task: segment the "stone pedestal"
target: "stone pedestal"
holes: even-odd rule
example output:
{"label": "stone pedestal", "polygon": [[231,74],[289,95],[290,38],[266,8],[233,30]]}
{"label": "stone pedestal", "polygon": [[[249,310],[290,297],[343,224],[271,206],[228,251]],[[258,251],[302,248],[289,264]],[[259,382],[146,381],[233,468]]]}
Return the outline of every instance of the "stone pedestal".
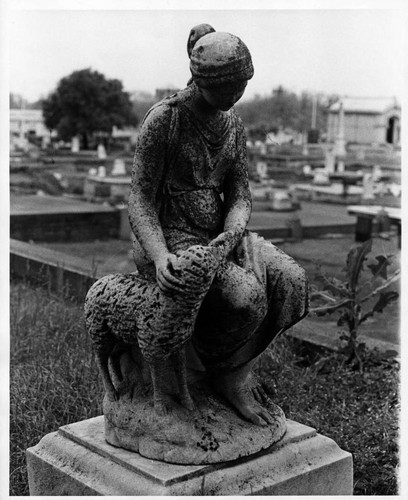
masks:
{"label": "stone pedestal", "polygon": [[27,460],[30,495],[168,495],[321,495],[351,495],[353,482],[351,454],[340,449],[334,441],[317,433],[314,429],[292,421],[287,421],[287,433],[280,441],[268,449],[257,454],[230,462],[201,466],[174,465],[144,458],[137,453],[114,447],[106,443],[104,436],[104,420],[102,416],[62,427],[57,432],[46,435],[37,446],[27,449]]}

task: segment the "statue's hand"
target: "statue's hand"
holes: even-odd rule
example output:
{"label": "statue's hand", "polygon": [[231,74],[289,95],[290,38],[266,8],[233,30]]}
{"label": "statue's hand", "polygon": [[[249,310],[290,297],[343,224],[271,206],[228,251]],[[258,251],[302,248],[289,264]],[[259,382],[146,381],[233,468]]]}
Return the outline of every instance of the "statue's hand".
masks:
{"label": "statue's hand", "polygon": [[158,285],[160,289],[163,293],[168,294],[174,291],[184,293],[185,291],[185,286],[182,280],[177,277],[177,268],[176,270],[177,259],[176,255],[170,253],[166,253],[155,262],[156,272],[156,277]]}
{"label": "statue's hand", "polygon": [[223,257],[226,258],[236,245],[238,241],[240,236],[238,232],[233,230],[230,230],[223,232],[208,244],[211,246],[217,248],[223,253]]}

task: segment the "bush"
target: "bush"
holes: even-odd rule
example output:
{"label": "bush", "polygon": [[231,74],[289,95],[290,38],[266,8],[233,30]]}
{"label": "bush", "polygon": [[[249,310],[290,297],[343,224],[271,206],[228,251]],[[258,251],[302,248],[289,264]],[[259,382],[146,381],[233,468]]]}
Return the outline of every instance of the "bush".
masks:
{"label": "bush", "polygon": [[[319,432],[335,440],[341,448],[352,453],[354,461],[354,494],[375,495],[397,495],[396,469],[398,464],[399,365],[394,360],[386,359],[374,352],[365,354],[363,374],[344,363],[344,357],[335,353],[316,354],[298,350],[298,345],[289,338],[281,337],[272,348],[265,351],[258,364],[257,372],[273,394],[274,401],[281,406],[287,417],[315,428]],[[10,495],[28,495],[25,452],[28,447],[35,446],[45,434],[55,431],[61,426],[101,414],[102,387],[91,351],[91,345],[83,325],[82,307],[61,300],[40,289],[33,289],[21,282],[11,286],[11,316]]]}

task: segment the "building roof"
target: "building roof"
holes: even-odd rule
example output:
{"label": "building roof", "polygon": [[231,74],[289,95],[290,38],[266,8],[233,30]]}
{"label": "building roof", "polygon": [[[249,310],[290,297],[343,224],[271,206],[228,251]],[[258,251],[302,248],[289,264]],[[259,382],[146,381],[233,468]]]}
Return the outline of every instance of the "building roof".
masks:
{"label": "building roof", "polygon": [[395,97],[382,98],[348,97],[344,97],[329,107],[329,112],[339,112],[340,102],[342,102],[344,111],[350,113],[365,113],[382,114],[388,110],[395,107],[399,108],[399,104]]}
{"label": "building roof", "polygon": [[43,121],[43,114],[42,110],[34,109],[10,109],[10,120],[36,121]]}

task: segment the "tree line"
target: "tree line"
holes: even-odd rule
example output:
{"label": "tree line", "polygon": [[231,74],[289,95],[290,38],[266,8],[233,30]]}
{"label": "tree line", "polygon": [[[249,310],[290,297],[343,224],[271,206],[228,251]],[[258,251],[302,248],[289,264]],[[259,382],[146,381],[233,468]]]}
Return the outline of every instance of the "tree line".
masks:
{"label": "tree line", "polygon": [[[60,139],[70,141],[74,135],[82,138],[82,147],[87,149],[91,138],[110,136],[113,127],[138,126],[146,113],[155,102],[155,98],[132,99],[130,94],[124,90],[121,82],[116,79],[108,79],[102,74],[89,68],[76,71],[61,79],[55,90],[39,103],[42,107],[45,124],[50,130],[56,130]],[[305,132],[313,128],[322,132],[326,130],[327,110],[330,105],[337,100],[337,96],[303,92],[299,95],[280,86],[268,96],[259,96],[239,102],[236,107],[246,127],[248,138],[252,140],[265,140],[267,134],[271,132],[275,133],[281,129],[290,129],[297,132]],[[10,93],[10,107],[21,107],[22,102]],[[27,102],[24,107],[29,107]]]}

